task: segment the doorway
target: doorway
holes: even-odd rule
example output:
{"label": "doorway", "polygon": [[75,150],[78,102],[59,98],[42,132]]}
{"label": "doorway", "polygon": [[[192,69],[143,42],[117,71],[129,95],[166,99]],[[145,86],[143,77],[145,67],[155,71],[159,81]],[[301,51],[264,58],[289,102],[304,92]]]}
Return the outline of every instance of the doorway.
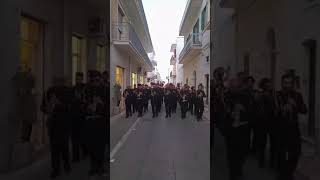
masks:
{"label": "doorway", "polygon": [[30,140],[36,150],[42,147],[45,142],[46,133],[45,131],[46,127],[44,121],[44,117],[39,107],[42,99],[42,95],[45,90],[45,73],[44,42],[44,30],[45,24],[33,18],[26,16],[22,15],[20,18],[20,66],[24,67],[25,70],[30,70],[34,84],[33,91],[34,89],[33,98],[34,102],[30,110],[33,109],[35,113],[34,119],[31,128],[31,135]]}

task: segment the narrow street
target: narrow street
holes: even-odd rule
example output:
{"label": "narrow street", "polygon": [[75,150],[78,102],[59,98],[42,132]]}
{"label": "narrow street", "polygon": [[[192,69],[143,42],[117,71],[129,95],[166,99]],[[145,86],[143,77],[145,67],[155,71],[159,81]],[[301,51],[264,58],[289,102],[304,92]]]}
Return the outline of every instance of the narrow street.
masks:
{"label": "narrow street", "polygon": [[135,123],[132,122],[138,121],[136,125],[131,131],[127,139],[119,149],[112,159],[113,161],[110,166],[111,180],[163,180],[210,180],[210,174],[209,170],[210,166],[210,126],[209,121],[196,122],[194,117],[187,113],[187,118],[182,120],[180,116],[179,106],[177,109],[177,114],[173,114],[171,118],[165,118],[164,108],[163,106],[162,111],[158,118],[153,119],[149,107],[149,112],[145,114],[142,118],[137,119],[135,113],[134,117],[126,119],[123,118],[118,120],[112,126],[117,128],[111,128],[111,152],[115,146],[115,142],[121,139],[113,130],[121,128],[119,124],[128,127]]}

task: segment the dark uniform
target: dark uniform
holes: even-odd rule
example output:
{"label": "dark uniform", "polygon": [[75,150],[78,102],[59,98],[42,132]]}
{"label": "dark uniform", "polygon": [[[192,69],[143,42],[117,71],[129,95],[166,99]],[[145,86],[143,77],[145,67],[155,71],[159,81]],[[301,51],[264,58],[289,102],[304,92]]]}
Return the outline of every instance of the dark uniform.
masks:
{"label": "dark uniform", "polygon": [[[203,98],[206,97],[205,92],[202,90],[197,90],[195,100],[195,115],[197,116],[197,120],[199,121],[203,118],[202,117],[204,110],[204,102]],[[192,96],[191,94],[191,98],[192,100]]]}
{"label": "dark uniform", "polygon": [[186,113],[188,109],[188,107],[189,95],[186,90],[182,90],[180,94],[180,100],[181,114],[181,118],[184,119],[186,118]]}
{"label": "dark uniform", "polygon": [[276,162],[276,133],[277,135],[276,128],[276,108],[275,95],[276,94],[271,91],[264,90],[259,92],[258,93],[258,97],[257,102],[258,112],[256,128],[256,133],[255,131],[257,146],[257,152],[259,165],[262,169],[265,165],[265,162],[267,142],[268,138],[270,141],[270,167],[274,167]]}
{"label": "dark uniform", "polygon": [[52,172],[51,177],[54,178],[60,175],[60,161],[62,157],[64,168],[67,173],[70,172],[71,168],[69,160],[69,140],[71,128],[71,118],[69,117],[70,99],[71,96],[70,89],[63,85],[60,86],[54,86],[48,89],[44,97],[42,102],[41,109],[44,113],[48,114],[48,120],[47,122],[49,139],[50,143],[51,158],[52,168]]}
{"label": "dark uniform", "polygon": [[87,152],[85,146],[85,144],[83,135],[84,129],[84,116],[85,110],[84,108],[85,104],[83,100],[84,100],[84,94],[85,84],[81,83],[82,84],[77,84],[73,87],[72,91],[73,97],[71,106],[72,120],[72,133],[71,137],[72,143],[72,147],[73,161],[75,162],[79,162],[80,160],[80,150],[81,148],[85,157]]}
{"label": "dark uniform", "polygon": [[298,117],[299,112],[303,114],[307,113],[307,109],[301,94],[297,92],[293,91],[286,92],[284,91],[279,91],[277,94],[277,101],[279,109],[279,113],[278,128],[281,129],[281,134],[278,135],[277,138],[279,141],[278,145],[280,174],[279,179],[292,179],[294,171],[296,170],[301,153],[301,137],[299,128]]}
{"label": "dark uniform", "polygon": [[123,97],[125,98],[126,114],[126,118],[129,118],[127,117],[132,116],[132,110],[131,108],[132,104],[132,100],[133,96],[132,93],[130,89],[125,89],[123,93]]}
{"label": "dark uniform", "polygon": [[166,118],[169,117],[171,117],[172,108],[173,106],[173,100],[174,98],[172,93],[170,89],[166,89],[165,92],[164,98],[166,113]]}
{"label": "dark uniform", "polygon": [[158,111],[159,113],[158,109],[159,105],[158,107],[158,95],[156,90],[154,89],[152,89],[151,92],[151,97],[150,95],[152,109],[153,117],[154,119],[154,117],[158,117]]}
{"label": "dark uniform", "polygon": [[163,100],[162,95],[162,89],[159,87],[156,88],[157,96],[156,94],[157,102],[156,100],[157,106],[157,110],[159,114],[161,112],[162,102],[162,98]]}
{"label": "dark uniform", "polygon": [[172,103],[173,106],[172,107],[172,113],[176,113],[178,98],[178,93],[177,89],[173,89],[172,92],[173,96],[171,97],[173,98],[172,101],[173,105]]}
{"label": "dark uniform", "polygon": [[144,106],[143,104],[144,108],[144,112],[147,112],[148,110],[149,101],[150,97],[150,89],[145,86],[144,91],[143,89],[144,101]]}
{"label": "dark uniform", "polygon": [[133,113],[138,112],[137,103],[137,88],[134,88],[132,91],[132,103],[131,104]]}
{"label": "dark uniform", "polygon": [[108,123],[106,120],[108,115],[107,112],[107,108],[105,100],[107,95],[105,89],[103,85],[99,84],[100,77],[98,72],[94,71],[90,74],[92,81],[87,87],[85,92],[86,98],[86,114],[85,123],[86,131],[85,129],[86,135],[86,140],[89,153],[90,157],[90,166],[89,175],[93,175],[100,174],[104,173],[105,169],[104,168],[104,161],[107,141],[108,139],[107,133]]}
{"label": "dark uniform", "polygon": [[243,166],[247,155],[249,151],[250,136],[249,125],[249,119],[252,112],[252,107],[250,107],[250,102],[249,97],[246,92],[240,91],[233,92],[229,92],[225,95],[226,111],[227,111],[224,120],[224,134],[226,142],[227,154],[228,164],[230,172],[230,179],[236,179],[242,176],[243,170]]}
{"label": "dark uniform", "polygon": [[191,115],[195,114],[196,116],[196,92],[194,88],[193,87],[191,88],[190,97],[189,108]]}
{"label": "dark uniform", "polygon": [[143,91],[142,89],[138,89],[137,92],[137,96],[136,100],[137,104],[138,117],[142,117],[143,112],[144,98]]}

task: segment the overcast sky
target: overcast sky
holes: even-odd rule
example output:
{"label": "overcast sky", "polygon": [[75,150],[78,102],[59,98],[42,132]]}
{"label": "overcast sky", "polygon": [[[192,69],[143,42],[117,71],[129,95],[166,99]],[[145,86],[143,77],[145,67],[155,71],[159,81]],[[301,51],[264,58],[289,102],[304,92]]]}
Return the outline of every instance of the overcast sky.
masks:
{"label": "overcast sky", "polygon": [[187,0],[142,0],[148,24],[151,37],[156,55],[155,59],[158,63],[158,69],[161,76],[162,80],[164,80],[168,74],[168,69],[170,66],[170,62],[171,54],[170,50],[171,44],[175,43],[176,39],[179,34],[179,29],[180,25],[183,15]]}

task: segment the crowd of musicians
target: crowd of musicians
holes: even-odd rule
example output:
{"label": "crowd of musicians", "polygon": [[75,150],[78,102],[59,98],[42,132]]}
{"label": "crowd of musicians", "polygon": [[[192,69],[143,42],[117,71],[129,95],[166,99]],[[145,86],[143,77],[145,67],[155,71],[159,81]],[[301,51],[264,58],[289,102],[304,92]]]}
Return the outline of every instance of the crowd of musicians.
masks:
{"label": "crowd of musicians", "polygon": [[181,118],[184,119],[186,118],[186,113],[189,111],[191,115],[195,115],[198,121],[202,120],[204,109],[204,99],[206,95],[203,89],[203,85],[199,84],[197,90],[193,85],[191,88],[186,84],[180,88],[180,84],[176,86],[171,83],[165,84],[167,85],[156,83],[151,83],[151,86],[140,84],[136,87],[134,84],[134,88],[128,87],[124,90],[123,95],[125,101],[126,113],[126,117],[132,116],[133,113],[137,112],[139,118],[148,111],[149,103],[150,101],[153,118],[158,117],[164,103],[165,108],[166,118],[170,118],[172,114],[177,112],[178,103],[180,105],[181,113]]}
{"label": "crowd of musicians", "polygon": [[[47,123],[50,145],[52,168],[51,178],[57,178],[61,173],[61,164],[63,164],[64,169],[67,174],[71,172],[71,164],[69,160],[70,152],[72,152],[72,162],[75,163],[79,162],[89,156],[90,161],[89,176],[105,176],[107,160],[106,149],[108,133],[109,116],[109,76],[107,72],[101,73],[97,71],[88,71],[88,80],[86,84],[84,82],[84,75],[80,72],[76,74],[76,82],[74,86],[67,86],[64,78],[54,78],[53,86],[48,89],[44,94],[41,109],[48,116]],[[69,152],[69,145],[70,143],[73,150]]]}
{"label": "crowd of musicians", "polygon": [[218,68],[214,73],[213,88],[211,117],[215,125],[219,131],[224,137],[227,151],[227,158],[229,166],[231,180],[239,179],[243,179],[243,167],[248,155],[254,155],[258,161],[259,168],[266,168],[268,166],[276,171],[278,180],[293,180],[301,152],[301,140],[298,119],[298,115],[307,113],[307,109],[301,94],[296,91],[296,79],[292,74],[286,73],[281,77],[281,89],[276,91],[271,79],[263,78],[258,84],[258,88],[255,90],[255,79],[245,73],[241,72],[234,77],[228,77],[226,71],[222,68]]}

